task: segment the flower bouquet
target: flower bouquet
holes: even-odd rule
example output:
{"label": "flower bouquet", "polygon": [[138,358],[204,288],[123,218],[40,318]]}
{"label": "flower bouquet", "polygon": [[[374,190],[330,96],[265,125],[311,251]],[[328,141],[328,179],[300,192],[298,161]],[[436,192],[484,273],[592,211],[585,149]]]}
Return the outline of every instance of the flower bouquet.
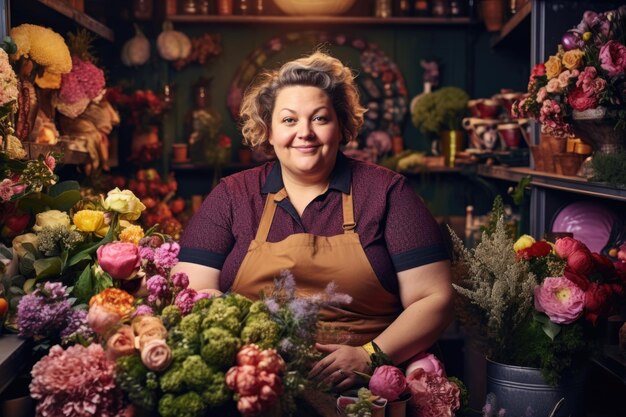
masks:
{"label": "flower bouquet", "polygon": [[567,136],[576,133],[571,121],[578,111],[611,119],[612,127],[624,133],[626,124],[626,6],[622,6],[618,9],[600,13],[586,11],[581,22],[564,35],[556,53],[550,56],[546,62],[538,64],[533,68],[528,85],[528,94],[513,105],[516,116],[533,118],[541,122],[543,131],[556,136]]}
{"label": "flower bouquet", "polygon": [[459,314],[461,324],[474,331],[488,358],[503,364],[540,368],[545,381],[556,386],[565,371],[572,372],[582,369],[597,350],[602,336],[602,320],[615,313],[626,292],[626,264],[597,253],[593,253],[581,242],[572,238],[561,238],[553,244],[524,235],[516,241],[507,230],[502,216],[495,211],[493,226],[485,230],[481,241],[471,250],[466,249],[460,239],[452,232],[456,260],[453,269],[455,285],[461,300]]}
{"label": "flower bouquet", "polygon": [[457,87],[444,87],[434,92],[423,95],[419,99],[415,101],[411,109],[412,120],[415,127],[419,129],[422,134],[437,137],[443,131],[462,130],[462,120],[466,113],[469,97],[465,91]]}

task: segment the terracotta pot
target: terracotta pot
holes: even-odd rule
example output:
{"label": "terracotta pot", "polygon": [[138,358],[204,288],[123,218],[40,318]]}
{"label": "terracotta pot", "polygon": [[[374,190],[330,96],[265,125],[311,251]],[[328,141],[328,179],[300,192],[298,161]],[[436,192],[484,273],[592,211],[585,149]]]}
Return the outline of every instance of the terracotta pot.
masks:
{"label": "terracotta pot", "polygon": [[188,145],[186,144],[173,144],[172,147],[173,154],[173,158],[174,162],[187,162],[189,158],[188,157]]}
{"label": "terracotta pot", "polygon": [[482,0],[480,4],[480,9],[487,31],[492,32],[501,30],[503,24],[504,12],[504,7],[503,0]]}

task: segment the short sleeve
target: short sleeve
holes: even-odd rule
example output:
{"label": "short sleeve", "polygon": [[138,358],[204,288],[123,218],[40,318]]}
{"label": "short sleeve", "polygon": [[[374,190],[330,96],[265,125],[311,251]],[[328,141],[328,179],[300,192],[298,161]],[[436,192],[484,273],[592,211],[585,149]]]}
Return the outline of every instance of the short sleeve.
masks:
{"label": "short sleeve", "polygon": [[385,240],[395,268],[398,272],[450,258],[445,245],[440,227],[423,201],[409,185],[405,177],[398,176],[389,189],[387,201],[387,214],[384,232]]}
{"label": "short sleeve", "polygon": [[179,256],[179,261],[198,264],[215,268],[221,270],[227,255],[234,245],[234,238],[232,230],[233,215],[231,195],[225,182],[221,181],[204,201],[199,209],[193,216],[184,231],[180,242],[181,250]]}

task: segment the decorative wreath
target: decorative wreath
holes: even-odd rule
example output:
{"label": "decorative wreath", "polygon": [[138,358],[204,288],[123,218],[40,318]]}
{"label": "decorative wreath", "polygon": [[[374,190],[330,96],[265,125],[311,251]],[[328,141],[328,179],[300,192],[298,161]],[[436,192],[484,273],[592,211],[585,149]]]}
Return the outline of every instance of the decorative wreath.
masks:
{"label": "decorative wreath", "polygon": [[232,118],[237,121],[244,91],[262,69],[268,58],[283,50],[289,45],[311,45],[328,44],[352,47],[360,51],[361,70],[356,79],[360,90],[362,103],[368,110],[365,115],[365,121],[361,134],[361,138],[368,138],[372,132],[387,132],[390,137],[400,134],[408,109],[408,94],[404,78],[397,66],[375,43],[370,43],[363,39],[342,34],[332,34],[325,32],[314,31],[301,33],[290,33],[280,36],[271,38],[267,43],[251,52],[238,68],[231,82],[227,99],[227,105]]}

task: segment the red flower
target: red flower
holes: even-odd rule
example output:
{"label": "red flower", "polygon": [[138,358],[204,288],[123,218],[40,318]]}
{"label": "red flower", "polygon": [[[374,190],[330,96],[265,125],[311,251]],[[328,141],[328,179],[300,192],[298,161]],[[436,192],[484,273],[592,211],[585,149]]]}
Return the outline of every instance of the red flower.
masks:
{"label": "red flower", "polygon": [[612,261],[607,257],[598,253],[593,252],[591,255],[594,262],[594,270],[600,274],[601,274],[603,278],[608,279],[616,276],[616,269]]}
{"label": "red flower", "polygon": [[587,277],[574,272],[569,266],[564,269],[564,276],[568,279],[573,282],[584,291],[587,291],[591,283]]}
{"label": "red flower", "polygon": [[598,101],[591,91],[585,92],[582,87],[578,87],[571,91],[567,98],[568,102],[574,110],[582,111],[597,107]]}
{"label": "red flower", "polygon": [[571,253],[567,259],[567,265],[574,271],[580,274],[586,275],[590,273],[594,268],[594,261],[590,251],[585,247]]}
{"label": "red flower", "polygon": [[543,63],[539,63],[534,66],[531,72],[531,80],[539,76],[542,76],[546,74],[546,69],[544,64]]}
{"label": "red flower", "polygon": [[611,287],[607,284],[591,283],[588,289],[585,293],[585,318],[593,324],[595,325],[599,317],[604,317],[608,316],[611,309],[609,301],[612,295]]}

